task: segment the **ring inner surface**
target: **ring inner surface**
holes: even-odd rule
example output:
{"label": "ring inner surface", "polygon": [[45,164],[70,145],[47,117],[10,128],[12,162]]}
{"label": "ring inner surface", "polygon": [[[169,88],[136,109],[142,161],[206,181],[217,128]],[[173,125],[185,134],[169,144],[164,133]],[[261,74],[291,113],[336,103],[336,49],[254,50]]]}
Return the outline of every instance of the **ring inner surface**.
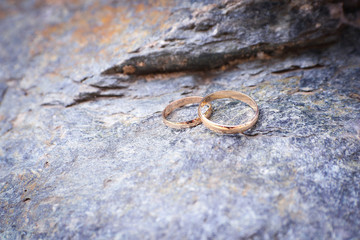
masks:
{"label": "ring inner surface", "polygon": [[[197,111],[198,103],[190,103],[183,106],[178,107],[169,113],[166,119],[172,122],[185,122],[194,119],[198,118]],[[204,109],[206,109],[209,107],[205,106]]]}
{"label": "ring inner surface", "polygon": [[202,106],[207,103],[211,103],[214,109],[211,118],[207,118],[212,122],[224,126],[236,126],[245,124],[251,121],[255,116],[256,106],[252,100],[247,97],[244,97],[240,92],[240,95],[233,94],[229,96],[223,95],[211,95],[205,98],[202,103]]}

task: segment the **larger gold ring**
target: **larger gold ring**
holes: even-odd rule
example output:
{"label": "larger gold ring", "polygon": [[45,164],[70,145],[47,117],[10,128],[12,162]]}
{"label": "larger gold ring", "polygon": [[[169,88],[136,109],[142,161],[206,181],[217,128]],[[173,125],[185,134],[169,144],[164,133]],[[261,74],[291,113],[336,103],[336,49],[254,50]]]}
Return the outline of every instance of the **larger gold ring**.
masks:
{"label": "larger gold ring", "polygon": [[[166,119],[167,116],[176,109],[192,103],[200,103],[203,98],[198,96],[195,96],[191,97],[186,97],[172,102],[163,110],[162,115],[163,123],[172,128],[180,129],[192,127],[199,125],[201,123],[201,119],[198,117],[192,120],[184,122],[172,122]],[[208,105],[209,107],[203,116],[210,117],[212,110],[211,104],[205,104],[202,106]]]}
{"label": "larger gold ring", "polygon": [[[216,132],[223,133],[231,134],[236,133],[241,133],[254,126],[258,119],[259,113],[259,109],[256,103],[252,98],[245,94],[239,92],[233,91],[219,91],[206,96],[202,100],[198,108],[198,114],[203,124],[208,128]],[[211,121],[202,113],[201,108],[206,105],[210,104],[211,101],[218,99],[222,99],[223,98],[230,98],[234,99],[239,100],[249,105],[254,111],[255,115],[250,121],[243,124],[237,125],[221,125]]]}

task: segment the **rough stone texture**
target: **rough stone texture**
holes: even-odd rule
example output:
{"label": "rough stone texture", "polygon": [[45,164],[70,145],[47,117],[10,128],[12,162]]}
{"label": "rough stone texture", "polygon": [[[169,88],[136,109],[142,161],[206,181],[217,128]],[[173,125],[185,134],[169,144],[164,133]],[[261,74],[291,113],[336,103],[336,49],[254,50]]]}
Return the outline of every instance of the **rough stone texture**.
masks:
{"label": "rough stone texture", "polygon": [[[343,5],[339,2],[311,1],[274,2],[270,1],[215,2],[211,1],[131,1],[27,1],[0,1],[0,237],[4,239],[212,239],[358,239],[360,235],[360,40],[358,1],[350,1]],[[214,133],[202,126],[184,130],[169,129],[161,123],[161,111],[171,101],[185,96],[198,95],[202,96],[218,90],[237,90],[251,95],[260,105],[259,123],[242,135],[223,135]],[[252,116],[249,108],[235,101],[215,101],[213,120],[226,123],[237,123]],[[196,116],[196,105],[175,112],[170,118],[185,121]]]}
{"label": "rough stone texture", "polygon": [[336,33],[341,25],[343,13],[339,4],[326,4],[310,1],[289,3],[284,1],[261,1],[257,2],[251,1],[228,1],[223,4],[216,4],[192,11],[184,10],[181,14],[182,18],[159,40],[142,49],[138,49],[139,55],[127,59],[121,64],[104,71],[105,74],[117,73],[142,74],[191,70],[204,70],[222,66],[236,59],[247,59],[257,56],[279,55],[292,49],[329,43],[336,39]]}

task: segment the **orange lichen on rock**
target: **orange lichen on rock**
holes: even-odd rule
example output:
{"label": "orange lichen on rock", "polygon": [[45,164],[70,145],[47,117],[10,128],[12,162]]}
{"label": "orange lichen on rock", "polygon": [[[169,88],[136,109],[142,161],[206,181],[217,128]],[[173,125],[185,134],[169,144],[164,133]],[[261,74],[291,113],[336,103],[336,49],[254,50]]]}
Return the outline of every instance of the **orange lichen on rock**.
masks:
{"label": "orange lichen on rock", "polygon": [[[130,51],[136,49],[140,46],[156,32],[164,31],[172,25],[169,20],[170,16],[170,6],[174,3],[165,3],[161,1],[153,1],[146,3],[129,2],[116,6],[96,2],[83,9],[79,9],[75,11],[65,20],[58,23],[47,24],[33,36],[33,43],[30,47],[30,56],[35,57],[41,56],[43,62],[49,62],[49,56],[68,54],[68,60],[56,65],[55,73],[70,74],[73,70],[74,66],[85,66],[95,62],[106,62],[113,58],[117,58]],[[43,3],[46,5],[58,4],[58,1]],[[65,3],[58,7],[66,9],[68,5]]]}
{"label": "orange lichen on rock", "polygon": [[145,63],[143,62],[139,62],[138,61],[137,66],[142,67],[146,66],[145,65]]}
{"label": "orange lichen on rock", "polygon": [[134,66],[130,65],[127,65],[122,68],[124,74],[131,74],[135,73],[136,69]]}
{"label": "orange lichen on rock", "polygon": [[[78,43],[80,47],[85,47],[86,45],[91,43],[104,45],[110,43],[114,37],[121,39],[125,46],[129,41],[128,34],[124,33],[130,30],[134,33],[139,33],[139,36],[144,37],[143,31],[147,35],[152,33],[151,29],[157,24],[161,26],[166,20],[168,18],[169,12],[159,10],[150,6],[146,6],[143,4],[137,4],[135,10],[129,6],[114,7],[106,5],[104,6],[98,6],[98,4],[94,4],[86,10],[76,12],[69,21],[60,24],[52,25],[44,29],[41,33],[45,37],[49,38],[50,35],[62,33],[64,29],[72,32],[72,40]],[[158,29],[154,29],[155,32]]]}

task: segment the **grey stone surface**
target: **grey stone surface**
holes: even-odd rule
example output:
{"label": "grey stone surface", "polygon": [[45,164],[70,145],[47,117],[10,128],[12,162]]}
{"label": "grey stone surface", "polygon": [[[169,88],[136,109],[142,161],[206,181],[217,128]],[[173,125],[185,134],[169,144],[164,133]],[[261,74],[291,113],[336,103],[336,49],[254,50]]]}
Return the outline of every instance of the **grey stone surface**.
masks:
{"label": "grey stone surface", "polygon": [[340,4],[328,3],[321,1],[294,1],[290,3],[283,1],[250,1],[226,1],[220,4],[208,5],[202,8],[188,9],[182,11],[177,22],[158,40],[143,48],[138,48],[136,55],[127,59],[120,64],[112,67],[103,72],[107,74],[119,73],[136,74],[142,74],[190,70],[204,70],[222,66],[236,60],[254,57],[265,57],[284,54],[294,48],[301,48],[329,43],[337,39],[337,32],[342,25],[343,12]]}
{"label": "grey stone surface", "polygon": [[[0,152],[0,238],[5,239],[358,239],[360,235],[360,31],[356,24],[357,9],[340,3],[298,1],[275,3],[268,1],[221,2],[208,1],[154,2],[72,1],[39,3],[29,0],[13,6],[7,0],[0,3]],[[176,130],[166,127],[161,120],[161,112],[169,102],[185,96],[203,96],[218,90],[237,90],[250,95],[259,103],[260,115],[258,123],[244,134],[234,135],[215,134],[201,125],[190,129]],[[252,112],[246,105],[233,101],[214,101],[213,121],[235,124],[251,117]],[[196,105],[175,111],[169,118],[175,120],[187,120],[196,116]],[[123,67],[141,58],[144,62],[143,70],[129,68],[124,72]],[[158,57],[167,52],[175,58],[162,65]],[[267,42],[267,50],[252,47],[260,42]],[[178,58],[193,60],[180,67]],[[238,48],[230,58],[224,57],[233,48]],[[278,41],[275,26],[282,30]],[[243,29],[245,19],[251,28]],[[214,37],[214,29],[223,34]],[[241,55],[245,48],[251,55]],[[274,53],[283,47],[288,51]],[[202,47],[208,40],[209,48]],[[208,53],[204,59],[198,56]]]}

